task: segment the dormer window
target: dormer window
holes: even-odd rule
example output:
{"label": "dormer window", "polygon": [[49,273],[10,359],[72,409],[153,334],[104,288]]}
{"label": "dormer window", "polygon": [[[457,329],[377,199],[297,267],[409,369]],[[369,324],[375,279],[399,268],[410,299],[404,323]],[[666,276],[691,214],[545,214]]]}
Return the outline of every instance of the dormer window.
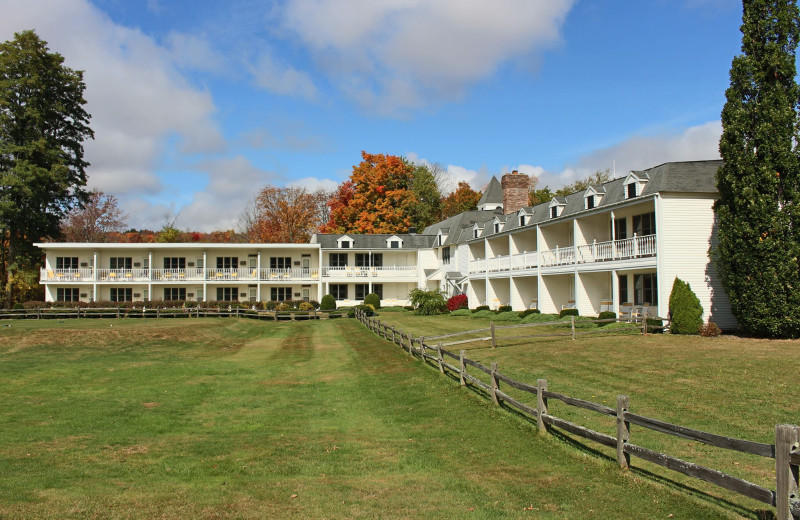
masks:
{"label": "dormer window", "polygon": [[473,231],[473,238],[475,239],[479,237],[479,230],[476,228],[474,228]]}
{"label": "dormer window", "polygon": [[624,188],[624,193],[625,199],[630,199],[641,195],[647,182],[648,178],[647,174],[642,172],[638,172],[644,176],[641,177],[632,171],[625,179],[623,184]]}
{"label": "dormer window", "polygon": [[337,244],[338,248],[353,248],[353,239],[347,235],[343,236],[337,240]]}
{"label": "dormer window", "polygon": [[549,210],[550,218],[557,218],[561,215],[566,204],[565,202],[560,202],[557,198],[553,198],[549,206]]}
{"label": "dormer window", "polygon": [[494,223],[494,233],[499,233],[501,229],[501,227],[500,223]]}
{"label": "dormer window", "polygon": [[526,217],[524,214],[520,214],[522,215],[519,215],[519,227],[521,227],[525,226],[526,222]]}
{"label": "dormer window", "polygon": [[594,209],[595,205],[595,198],[594,194],[586,197],[586,209]]}
{"label": "dormer window", "polygon": [[599,204],[605,192],[605,188],[600,186],[599,190],[592,186],[587,188],[584,194],[584,209],[590,210],[596,208]]}
{"label": "dormer window", "polygon": [[402,242],[403,242],[401,238],[395,235],[395,236],[390,237],[386,240],[387,244],[387,248],[393,249],[397,249],[402,248]]}

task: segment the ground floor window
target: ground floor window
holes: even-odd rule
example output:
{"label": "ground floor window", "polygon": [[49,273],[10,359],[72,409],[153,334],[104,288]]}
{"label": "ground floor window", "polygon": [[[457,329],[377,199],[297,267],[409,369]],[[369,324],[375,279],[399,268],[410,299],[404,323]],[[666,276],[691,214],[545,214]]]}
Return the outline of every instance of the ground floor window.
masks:
{"label": "ground floor window", "polygon": [[347,284],[330,284],[330,294],[334,296],[337,301],[344,300],[348,299],[348,295]]}
{"label": "ground floor window", "polygon": [[628,289],[628,275],[621,275],[618,277],[619,291],[619,303],[625,303],[630,302],[629,298]]}
{"label": "ground floor window", "polygon": [[132,288],[110,288],[110,301],[117,302],[128,302],[132,301]]}
{"label": "ground floor window", "polygon": [[368,294],[369,286],[368,284],[355,284],[355,300],[364,300],[366,295]]}
{"label": "ground floor window", "polygon": [[164,288],[164,300],[167,301],[186,300],[186,288]]}
{"label": "ground floor window", "polygon": [[292,287],[273,287],[270,289],[271,301],[284,301],[292,299]]}
{"label": "ground floor window", "polygon": [[58,288],[56,301],[63,302],[75,302],[79,301],[79,288]]}
{"label": "ground floor window", "polygon": [[376,294],[382,301],[383,298],[383,285],[381,284],[373,284],[372,288],[372,292]]}
{"label": "ground floor window", "polygon": [[218,287],[216,301],[238,301],[238,287]]}
{"label": "ground floor window", "polygon": [[642,305],[645,303],[652,305],[657,305],[657,275],[654,273],[649,273],[647,274],[638,274],[634,276],[634,286],[635,298],[634,303],[637,305]]}

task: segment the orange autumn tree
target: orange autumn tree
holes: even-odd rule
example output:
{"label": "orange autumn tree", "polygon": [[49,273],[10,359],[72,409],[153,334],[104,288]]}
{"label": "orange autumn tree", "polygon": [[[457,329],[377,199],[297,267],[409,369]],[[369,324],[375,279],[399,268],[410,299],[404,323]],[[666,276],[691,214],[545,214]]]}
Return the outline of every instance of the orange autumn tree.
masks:
{"label": "orange autumn tree", "polygon": [[458,183],[458,188],[447,196],[442,199],[441,206],[441,219],[443,220],[456,215],[462,212],[476,209],[482,193],[473,190],[468,182],[462,181]]}
{"label": "orange autumn tree", "polygon": [[247,236],[250,242],[280,243],[302,243],[307,242],[320,223],[318,221],[315,195],[308,192],[303,188],[297,187],[276,187],[267,185],[260,192],[255,200],[254,214],[246,230]]}
{"label": "orange autumn tree", "polygon": [[349,180],[342,184],[329,202],[330,214],[328,222],[319,228],[322,233],[406,233],[411,223],[411,211],[417,201],[412,191],[413,167],[399,156],[362,153],[362,162],[354,168]]}

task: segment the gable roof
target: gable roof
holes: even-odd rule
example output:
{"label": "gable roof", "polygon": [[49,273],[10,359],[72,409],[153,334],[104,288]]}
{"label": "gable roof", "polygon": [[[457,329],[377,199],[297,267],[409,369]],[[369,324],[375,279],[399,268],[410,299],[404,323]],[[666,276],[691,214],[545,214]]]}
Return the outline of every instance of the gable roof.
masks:
{"label": "gable roof", "polygon": [[410,249],[429,248],[433,246],[436,237],[433,235],[421,234],[353,234],[349,235],[343,234],[316,234],[312,236],[311,243],[319,243],[323,249],[338,249],[338,240],[346,235],[353,240],[352,249],[389,249],[388,244],[388,240],[394,236],[402,240],[401,249]]}
{"label": "gable roof", "polygon": [[503,191],[500,183],[497,178],[493,176],[478,203],[479,207],[484,204],[498,204],[502,205],[503,201]]}

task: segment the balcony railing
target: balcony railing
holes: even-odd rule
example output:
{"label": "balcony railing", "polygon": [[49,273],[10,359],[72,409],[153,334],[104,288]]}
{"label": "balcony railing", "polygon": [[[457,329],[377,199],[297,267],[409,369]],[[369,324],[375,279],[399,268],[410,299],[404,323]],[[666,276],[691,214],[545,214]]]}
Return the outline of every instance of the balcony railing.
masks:
{"label": "balcony railing", "polygon": [[[40,269],[40,280],[44,283],[71,282],[175,282],[196,281],[219,282],[252,281],[313,281],[319,279],[321,268],[315,268],[260,269],[250,268],[237,268],[209,269],[197,268],[175,269],[100,269],[94,270],[90,268],[78,269]],[[379,276],[383,274],[406,276],[416,278],[416,266],[404,267],[346,268],[322,268],[330,270],[330,276],[339,276],[339,269],[346,276]]]}
{"label": "balcony railing", "polygon": [[319,268],[301,268],[275,269],[269,268],[261,270],[261,280],[275,281],[300,279],[303,280],[315,280],[319,278]]}
{"label": "balcony railing", "polygon": [[356,267],[346,266],[342,267],[326,266],[321,267],[323,278],[357,278],[386,277],[400,278],[412,280],[417,279],[418,270],[417,266],[392,266],[370,267]]}
{"label": "balcony railing", "polygon": [[501,256],[489,259],[478,259],[470,261],[469,267],[470,273],[492,272],[555,266],[593,262],[630,259],[634,258],[656,256],[656,235],[637,236],[633,237],[621,240],[600,242],[578,246],[570,246],[535,252],[529,252],[506,256]]}

